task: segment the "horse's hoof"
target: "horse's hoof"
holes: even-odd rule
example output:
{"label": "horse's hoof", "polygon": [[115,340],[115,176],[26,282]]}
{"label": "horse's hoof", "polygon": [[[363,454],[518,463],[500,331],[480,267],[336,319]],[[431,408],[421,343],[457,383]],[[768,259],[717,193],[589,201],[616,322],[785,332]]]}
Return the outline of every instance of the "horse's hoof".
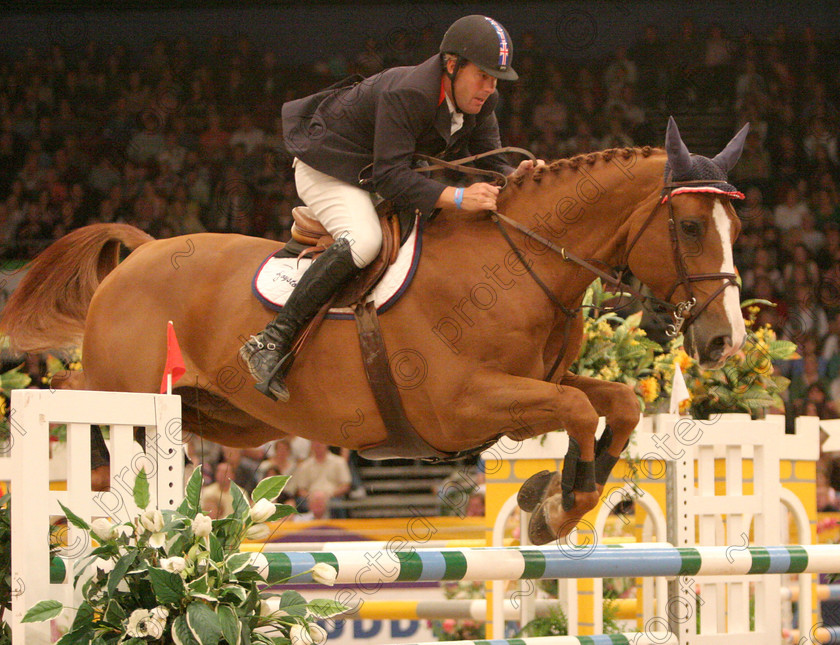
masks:
{"label": "horse's hoof", "polygon": [[528,530],[529,539],[531,544],[539,546],[553,542],[557,540],[557,536],[549,526],[546,517],[546,509],[544,505],[540,505],[536,512],[533,513],[530,519]]}
{"label": "horse's hoof", "polygon": [[517,495],[517,503],[520,509],[531,514],[543,500],[548,489],[552,479],[556,474],[544,469],[543,471],[531,476],[521,487]]}

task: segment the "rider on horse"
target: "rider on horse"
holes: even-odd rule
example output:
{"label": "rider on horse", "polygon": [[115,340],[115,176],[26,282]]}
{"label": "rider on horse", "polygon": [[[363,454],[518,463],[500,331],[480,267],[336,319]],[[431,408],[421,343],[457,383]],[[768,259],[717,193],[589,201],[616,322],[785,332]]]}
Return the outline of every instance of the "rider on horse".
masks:
{"label": "rider on horse", "polygon": [[[437,207],[475,211],[495,209],[499,187],[482,181],[464,188],[448,186],[411,170],[414,153],[423,153],[451,159],[492,150],[500,146],[499,126],[494,111],[498,102],[497,79],[516,80],[518,76],[511,66],[512,44],[506,29],[492,18],[475,15],[460,18],[445,32],[439,54],[414,67],[396,67],[354,84],[343,84],[283,105],[282,115],[286,146],[296,157],[293,164],[298,194],[336,241],[315,260],[299,281],[280,314],[241,348],[240,353],[258,382],[269,381],[268,391],[283,402],[290,397],[283,380],[295,336],[340,289],[378,256],[382,235],[371,192],[393,201],[396,207],[427,219]],[[515,171],[498,157],[487,157],[484,166],[508,174]],[[521,174],[534,164],[526,159],[514,173]],[[370,178],[361,189],[360,174],[370,168]]]}

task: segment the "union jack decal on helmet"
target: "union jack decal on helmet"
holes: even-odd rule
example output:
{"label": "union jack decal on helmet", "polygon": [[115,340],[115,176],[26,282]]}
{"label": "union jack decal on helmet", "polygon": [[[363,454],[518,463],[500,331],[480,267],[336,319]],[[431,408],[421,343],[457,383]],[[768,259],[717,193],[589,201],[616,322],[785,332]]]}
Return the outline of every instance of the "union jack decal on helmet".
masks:
{"label": "union jack decal on helmet", "polygon": [[491,25],[494,29],[499,39],[499,54],[498,65],[500,69],[504,69],[508,63],[508,58],[510,53],[510,49],[505,32],[501,25],[496,21],[488,17],[484,17]]}

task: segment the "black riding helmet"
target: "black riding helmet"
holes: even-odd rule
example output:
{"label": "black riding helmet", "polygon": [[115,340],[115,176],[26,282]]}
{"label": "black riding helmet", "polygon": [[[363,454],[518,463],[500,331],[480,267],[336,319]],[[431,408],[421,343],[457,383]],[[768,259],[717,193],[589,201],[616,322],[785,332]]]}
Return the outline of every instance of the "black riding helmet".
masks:
{"label": "black riding helmet", "polygon": [[501,80],[518,80],[518,75],[510,65],[512,58],[512,43],[508,33],[502,25],[491,18],[480,15],[469,15],[459,19],[451,25],[444,35],[440,48],[440,54],[453,54],[459,56],[454,73],[450,76],[451,80],[466,60],[471,62],[487,74]]}

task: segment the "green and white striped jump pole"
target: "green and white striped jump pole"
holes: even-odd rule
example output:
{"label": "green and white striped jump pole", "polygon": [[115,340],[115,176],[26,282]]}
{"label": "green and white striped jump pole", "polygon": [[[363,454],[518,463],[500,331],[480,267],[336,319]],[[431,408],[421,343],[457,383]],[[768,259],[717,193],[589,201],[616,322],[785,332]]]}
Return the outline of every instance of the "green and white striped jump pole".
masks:
{"label": "green and white striped jump pole", "polygon": [[[675,547],[661,542],[654,545],[635,544],[586,547],[553,546],[533,547],[492,547],[445,550],[412,550],[403,552],[357,551],[266,553],[263,572],[270,584],[293,584],[312,583],[311,569],[319,562],[328,564],[337,570],[336,583],[362,585],[425,581],[468,581],[576,578],[786,574],[840,572],[840,545],[807,545],[732,547]],[[59,563],[54,561],[53,581],[57,579]]]}
{"label": "green and white striped jump pole", "polygon": [[533,547],[493,547],[446,550],[417,550],[401,552],[361,551],[266,553],[268,582],[296,584],[313,582],[310,571],[319,561],[331,565],[338,573],[336,582],[341,584],[370,585],[398,582],[433,581],[467,581],[578,578],[784,574],[840,572],[840,545],[808,545],[748,547],[679,547],[658,543],[654,545],[633,544],[586,547],[553,546]]}

